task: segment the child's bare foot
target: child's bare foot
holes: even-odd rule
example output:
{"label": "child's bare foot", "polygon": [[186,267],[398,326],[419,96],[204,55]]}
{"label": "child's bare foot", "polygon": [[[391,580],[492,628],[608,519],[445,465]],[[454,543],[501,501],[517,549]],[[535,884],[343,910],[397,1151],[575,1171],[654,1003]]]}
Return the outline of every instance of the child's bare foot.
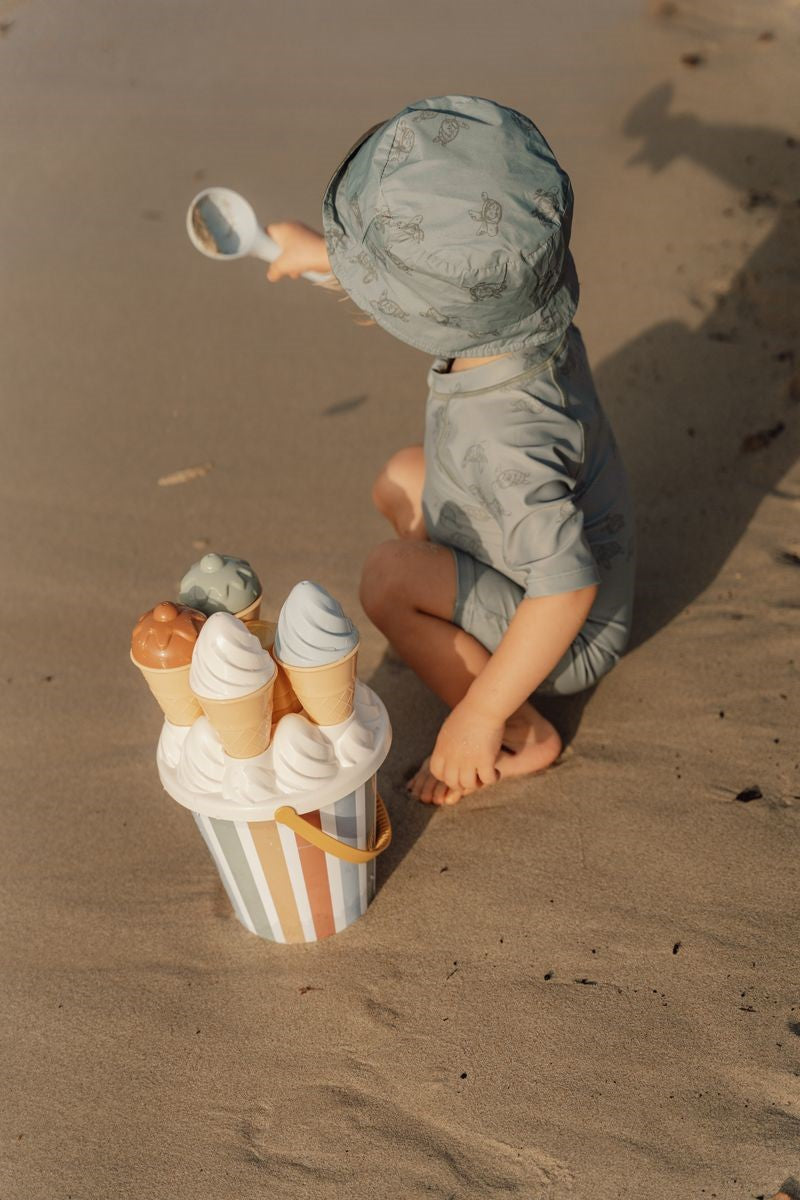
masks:
{"label": "child's bare foot", "polygon": [[[527,702],[507,720],[503,738],[503,747],[496,764],[500,779],[541,772],[553,763],[563,749],[561,739],[555,728]],[[433,776],[430,770],[430,758],[427,758],[407,785],[407,790],[420,801],[437,805],[452,805],[458,802],[466,792],[461,789],[453,789]]]}
{"label": "child's bare foot", "polygon": [[465,793],[459,789],[452,789],[446,784],[435,777],[430,770],[430,755],[421,765],[414,776],[406,783],[406,790],[413,796],[423,803],[439,805],[451,805],[457,803]]}

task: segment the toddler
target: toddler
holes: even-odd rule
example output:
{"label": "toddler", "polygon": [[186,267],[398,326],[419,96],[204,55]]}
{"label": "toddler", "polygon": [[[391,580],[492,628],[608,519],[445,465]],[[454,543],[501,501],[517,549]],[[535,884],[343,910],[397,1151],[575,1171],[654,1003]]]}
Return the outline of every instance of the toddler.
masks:
{"label": "toddler", "polygon": [[634,553],[632,510],[627,481],[611,428],[597,398],[580,333],[573,323],[579,284],[568,246],[573,205],[571,183],[533,122],[511,108],[477,97],[448,96],[419,101],[366,133],[337,168],[324,194],[322,236],[294,221],[267,229],[284,251],[267,272],[271,281],[312,270],[332,273],[351,298],[384,329],[435,358],[429,372],[424,444],[400,450],[386,464],[373,487],[374,502],[398,535],[373,549],[364,566],[361,590],[363,608],[401,656],[450,708],[433,750],[407,786],[424,803],[454,804],[466,793],[502,778],[544,770],[562,750],[559,734],[536,708],[536,695],[575,693],[592,686],[616,664],[628,641],[632,608]]}

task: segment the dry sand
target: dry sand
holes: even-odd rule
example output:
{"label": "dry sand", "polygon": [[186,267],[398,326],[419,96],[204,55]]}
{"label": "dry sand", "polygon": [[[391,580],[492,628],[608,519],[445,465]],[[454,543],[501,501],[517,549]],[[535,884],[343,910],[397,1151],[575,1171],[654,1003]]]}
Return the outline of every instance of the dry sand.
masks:
{"label": "dry sand", "polygon": [[[0,1194],[6,1200],[498,1197],[542,1200],[797,1195],[800,1158],[797,670],[800,555],[796,328],[798,289],[797,3],[572,1],[377,4],[35,0],[0,9],[4,162],[2,197],[3,790],[2,1111]],[[191,249],[183,228],[186,203],[205,182],[239,187],[265,220],[294,215],[314,223],[327,175],[362,130],[412,99],[451,90],[490,95],[532,114],[551,140],[577,188],[575,252],[584,287],[580,318],[603,395],[637,486],[641,566],[635,647],[593,696],[561,705],[556,718],[574,740],[562,767],[434,814],[405,800],[401,781],[429,748],[441,711],[407,671],[392,664],[356,604],[363,547],[385,535],[366,501],[372,477],[391,450],[419,438],[427,360],[376,329],[358,329],[332,296],[301,283],[269,287],[255,263],[212,264]],[[363,672],[389,704],[397,741],[381,780],[397,831],[370,914],[348,933],[313,947],[281,948],[257,941],[236,924],[190,816],[161,793],[153,764],[159,717],[126,653],[131,622],[165,595],[206,545],[250,558],[264,576],[269,616],[299,577],[320,577],[361,621]],[[157,480],[211,462],[214,468],[161,488]]]}

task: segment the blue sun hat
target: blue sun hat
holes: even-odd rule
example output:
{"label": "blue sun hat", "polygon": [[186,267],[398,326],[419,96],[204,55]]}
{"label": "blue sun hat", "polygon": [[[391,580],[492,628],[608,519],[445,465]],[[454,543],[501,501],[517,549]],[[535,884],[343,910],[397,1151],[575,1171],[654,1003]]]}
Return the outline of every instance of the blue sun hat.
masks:
{"label": "blue sun hat", "polygon": [[323,228],[333,273],[352,299],[387,331],[420,350],[448,357],[490,356],[554,343],[568,328],[578,303],[578,280],[568,248],[573,204],[571,183],[536,126],[524,115],[490,100],[465,96],[447,96],[415,102],[364,136],[335,171],[323,199]]}

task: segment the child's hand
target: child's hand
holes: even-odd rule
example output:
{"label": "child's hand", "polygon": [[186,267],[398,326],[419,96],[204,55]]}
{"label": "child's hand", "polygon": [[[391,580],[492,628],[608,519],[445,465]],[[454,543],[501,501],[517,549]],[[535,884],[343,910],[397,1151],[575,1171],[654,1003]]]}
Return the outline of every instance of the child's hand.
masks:
{"label": "child's hand", "polygon": [[469,699],[463,699],[452,711],[440,730],[430,762],[430,769],[433,775],[453,789],[468,791],[497,781],[499,773],[495,765],[500,752],[505,723],[504,719],[496,720],[470,704]]}
{"label": "child's hand", "polygon": [[329,274],[331,269],[324,238],[304,224],[297,222],[284,222],[266,226],[266,233],[282,248],[282,254],[267,268],[268,281],[275,282],[285,277],[296,279],[308,271]]}

